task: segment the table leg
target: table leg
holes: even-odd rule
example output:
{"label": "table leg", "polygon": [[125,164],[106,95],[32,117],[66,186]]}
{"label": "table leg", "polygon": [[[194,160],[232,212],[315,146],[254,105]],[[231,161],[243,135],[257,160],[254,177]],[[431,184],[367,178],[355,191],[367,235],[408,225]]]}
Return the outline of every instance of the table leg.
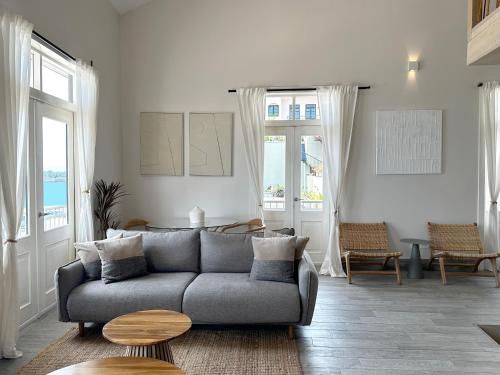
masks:
{"label": "table leg", "polygon": [[164,341],[157,344],[152,345],[140,346],[127,346],[125,356],[130,357],[144,357],[156,359],[165,361],[174,364],[173,354],[169,345],[168,341]]}
{"label": "table leg", "polygon": [[420,279],[424,278],[424,274],[422,268],[421,258],[419,244],[413,244],[412,248],[411,257],[408,269],[408,278],[411,279]]}

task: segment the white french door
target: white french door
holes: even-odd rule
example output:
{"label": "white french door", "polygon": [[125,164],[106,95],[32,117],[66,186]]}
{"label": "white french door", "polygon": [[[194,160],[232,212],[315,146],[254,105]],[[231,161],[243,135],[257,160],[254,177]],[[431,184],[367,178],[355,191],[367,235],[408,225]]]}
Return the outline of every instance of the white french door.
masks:
{"label": "white french door", "polygon": [[272,229],[287,227],[294,227],[297,235],[310,237],[307,249],[315,263],[320,263],[323,259],[329,222],[327,203],[324,199],[323,160],[323,147],[320,126],[312,125],[302,126],[266,126],[264,173],[264,213],[267,226]]}
{"label": "white french door", "polygon": [[74,183],[73,132],[73,113],[53,107],[47,104],[37,102],[35,112],[36,161],[37,241],[39,272],[39,292],[40,310],[44,310],[55,302],[54,274],[57,268],[69,262],[74,256],[73,244],[74,234]]}
{"label": "white french door", "polygon": [[21,316],[21,323],[25,323],[51,307],[55,302],[54,274],[57,268],[75,258],[72,245],[74,241],[74,168],[73,145],[73,113],[35,100],[30,100],[30,115],[28,186],[27,204],[20,236],[18,255],[19,285]]}

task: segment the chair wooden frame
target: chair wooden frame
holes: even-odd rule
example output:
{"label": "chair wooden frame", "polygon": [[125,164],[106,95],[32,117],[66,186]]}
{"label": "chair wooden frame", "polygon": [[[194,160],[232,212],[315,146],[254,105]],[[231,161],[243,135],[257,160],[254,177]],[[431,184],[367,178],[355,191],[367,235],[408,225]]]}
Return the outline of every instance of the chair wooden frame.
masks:
{"label": "chair wooden frame", "polygon": [[[448,275],[459,276],[495,276],[496,286],[500,287],[500,281],[497,269],[497,259],[500,255],[497,253],[485,253],[481,240],[477,224],[438,224],[429,222],[428,227],[431,255],[427,268],[432,271],[433,262],[437,259],[439,262],[442,284],[447,285],[447,279],[446,266],[470,266],[473,268],[472,272],[449,272]],[[478,272],[479,264],[486,260],[490,261],[493,272]],[[457,262],[455,263],[445,263],[450,260]]]}
{"label": "chair wooden frame", "polygon": [[[345,261],[347,274],[347,282],[351,284],[353,275],[396,275],[396,283],[401,285],[400,260],[401,252],[390,250],[388,238],[388,229],[386,223],[339,223],[339,240],[341,257]],[[351,262],[367,263],[366,260],[383,259],[383,263],[375,263],[382,265],[382,270],[373,270],[353,271],[351,268]],[[394,259],[395,267],[395,271],[389,271],[385,270],[386,266],[390,259]],[[373,264],[372,261],[367,264]]]}
{"label": "chair wooden frame", "polygon": [[221,232],[224,233],[229,230],[232,229],[242,227],[243,231],[238,233],[251,233],[260,231],[265,229],[266,227],[262,222],[262,220],[258,218],[254,219],[252,219],[246,222],[240,222],[222,227]]}

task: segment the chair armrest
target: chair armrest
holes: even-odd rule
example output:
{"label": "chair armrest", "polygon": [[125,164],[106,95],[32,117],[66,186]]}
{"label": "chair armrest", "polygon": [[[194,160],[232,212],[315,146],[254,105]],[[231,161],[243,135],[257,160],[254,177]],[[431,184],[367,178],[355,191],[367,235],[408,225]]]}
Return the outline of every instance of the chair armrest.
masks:
{"label": "chair armrest", "polygon": [[70,320],[67,309],[67,301],[70,294],[73,289],[85,281],[85,271],[82,263],[80,260],[76,260],[68,264],[57,269],[54,276],[56,292],[56,297],[58,309],[58,317],[60,321],[65,322],[71,321]]}
{"label": "chair armrest", "polygon": [[298,267],[298,284],[301,303],[301,314],[300,325],[310,325],[312,320],[315,306],[318,288],[318,273],[308,253],[304,251],[303,257],[300,261]]}

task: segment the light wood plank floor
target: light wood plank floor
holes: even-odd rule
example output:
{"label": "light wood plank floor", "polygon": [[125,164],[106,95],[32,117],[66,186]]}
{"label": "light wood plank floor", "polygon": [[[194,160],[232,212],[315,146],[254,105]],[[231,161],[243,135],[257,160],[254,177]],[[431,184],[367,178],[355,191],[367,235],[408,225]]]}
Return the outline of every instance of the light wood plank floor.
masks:
{"label": "light wood plank floor", "polygon": [[[392,277],[376,277],[360,276],[353,279],[354,285],[347,285],[344,279],[321,278],[317,306],[313,323],[310,327],[297,328],[297,342],[305,375],[417,375],[500,374],[500,347],[477,327],[478,324],[500,324],[500,288],[495,288],[493,278],[450,278],[448,287],[441,286],[437,272],[427,273],[424,280],[403,280],[403,286],[394,285]],[[0,360],[0,375],[15,374],[18,369],[51,341],[62,335],[71,325],[58,322],[54,310],[22,331],[20,336],[19,347],[26,355],[20,360]]]}

